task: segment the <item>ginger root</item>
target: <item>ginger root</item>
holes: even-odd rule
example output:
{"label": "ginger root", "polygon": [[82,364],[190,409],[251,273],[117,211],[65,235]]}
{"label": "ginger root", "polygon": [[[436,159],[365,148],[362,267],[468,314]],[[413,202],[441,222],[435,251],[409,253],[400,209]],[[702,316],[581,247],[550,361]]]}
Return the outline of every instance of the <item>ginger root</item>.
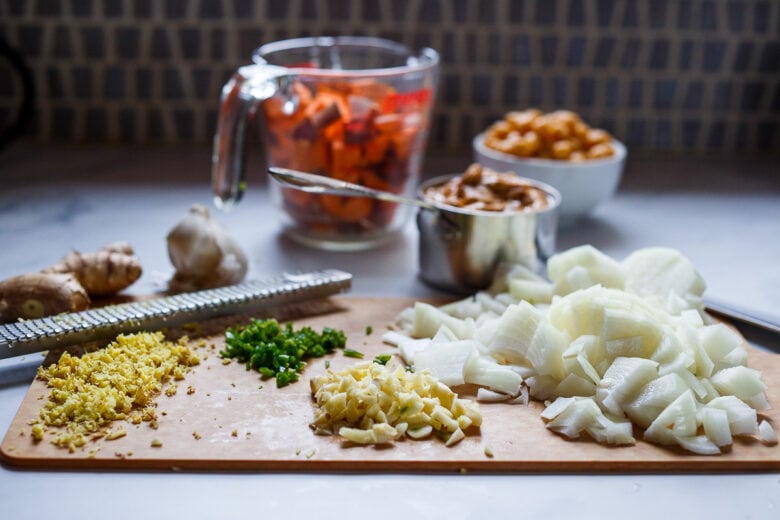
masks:
{"label": "ginger root", "polygon": [[88,294],[80,283],[71,273],[30,273],[13,277],[0,282],[0,322],[8,322],[20,319],[33,319],[65,312],[76,312],[88,308],[90,302]]}
{"label": "ginger root", "polygon": [[218,287],[239,283],[247,273],[247,258],[237,243],[218,222],[211,219],[208,209],[202,205],[196,204],[191,207],[188,214],[167,234],[168,253],[171,261],[176,269],[176,273],[169,282],[169,288],[175,292],[188,291]]}
{"label": "ginger root", "polygon": [[90,304],[90,296],[106,296],[116,293],[134,283],[141,275],[141,266],[130,245],[125,242],[116,242],[105,246],[96,252],[86,253],[72,252],[63,258],[56,264],[40,272],[20,275],[0,282],[0,322],[14,321],[18,319],[32,319],[67,312],[75,312],[87,309]]}
{"label": "ginger root", "polygon": [[81,253],[75,250],[61,259],[57,264],[42,271],[44,273],[72,273],[90,296],[106,296],[114,294],[134,283],[140,276],[142,272],[141,264],[130,245],[126,242],[114,242],[103,247],[98,251],[87,253]]}

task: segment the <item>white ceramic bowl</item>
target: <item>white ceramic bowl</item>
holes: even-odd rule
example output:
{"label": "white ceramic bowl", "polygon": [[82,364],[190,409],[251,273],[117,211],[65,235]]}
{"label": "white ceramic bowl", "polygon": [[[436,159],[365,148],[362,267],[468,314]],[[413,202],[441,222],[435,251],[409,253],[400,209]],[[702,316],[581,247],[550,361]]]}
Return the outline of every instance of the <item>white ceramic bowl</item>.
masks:
{"label": "white ceramic bowl", "polygon": [[522,158],[488,148],[484,143],[484,134],[478,134],[473,141],[475,162],[499,172],[514,172],[521,176],[549,184],[560,192],[562,200],[559,210],[559,219],[562,224],[571,223],[594,210],[597,206],[612,197],[620,182],[627,153],[625,145],[613,139],[612,143],[616,153],[610,158],[577,162],[547,159]]}

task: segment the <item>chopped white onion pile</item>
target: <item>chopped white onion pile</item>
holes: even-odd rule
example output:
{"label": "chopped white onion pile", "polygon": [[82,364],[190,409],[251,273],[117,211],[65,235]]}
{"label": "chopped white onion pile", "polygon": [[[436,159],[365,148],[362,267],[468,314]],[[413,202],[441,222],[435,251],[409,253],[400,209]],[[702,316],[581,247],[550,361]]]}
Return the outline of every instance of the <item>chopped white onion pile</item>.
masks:
{"label": "chopped white onion pile", "polygon": [[401,355],[417,371],[428,370],[446,385],[479,384],[478,400],[527,403],[528,395],[548,403],[542,415],[549,429],[573,439],[585,433],[603,444],[635,444],[632,422],[644,430],[643,440],[666,445],[678,445],[697,454],[719,454],[737,435],[751,435],[768,444],[777,444],[777,437],[769,422],[760,418],[757,412],[769,408],[760,371],[746,367],[747,355],[739,335],[724,324],[712,322],[704,312],[701,296],[706,284],[693,264],[677,250],[662,248],[640,249],[619,263],[588,244],[559,253],[548,260],[549,281],[520,266],[508,266],[497,277],[489,290],[439,308],[419,302],[398,317],[402,332],[389,332],[383,340],[398,347]]}

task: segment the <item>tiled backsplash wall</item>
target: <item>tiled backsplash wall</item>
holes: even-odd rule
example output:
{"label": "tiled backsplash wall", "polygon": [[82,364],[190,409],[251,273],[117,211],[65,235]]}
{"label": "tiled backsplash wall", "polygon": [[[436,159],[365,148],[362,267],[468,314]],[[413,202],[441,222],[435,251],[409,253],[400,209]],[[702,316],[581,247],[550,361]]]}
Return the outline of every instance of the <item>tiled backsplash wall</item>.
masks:
{"label": "tiled backsplash wall", "polygon": [[[0,34],[26,58],[36,83],[36,112],[26,133],[42,142],[173,143],[209,143],[214,130],[219,92],[224,79],[238,66],[247,63],[252,49],[264,42],[305,35],[367,34],[401,41],[413,47],[432,46],[444,58],[430,146],[451,149],[468,148],[471,137],[507,110],[533,106],[548,110],[563,107],[580,112],[591,124],[607,128],[634,149],[673,151],[778,152],[780,141],[780,2],[776,0],[231,0],[0,0]],[[14,119],[23,91],[7,60],[0,58],[0,127]]]}

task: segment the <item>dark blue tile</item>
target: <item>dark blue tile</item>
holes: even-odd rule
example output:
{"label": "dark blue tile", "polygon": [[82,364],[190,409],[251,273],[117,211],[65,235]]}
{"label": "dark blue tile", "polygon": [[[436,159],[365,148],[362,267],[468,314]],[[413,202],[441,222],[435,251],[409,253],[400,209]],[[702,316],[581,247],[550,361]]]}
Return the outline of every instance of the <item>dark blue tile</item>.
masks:
{"label": "dark blue tile", "polygon": [[460,118],[460,130],[461,140],[466,141],[469,137],[477,134],[478,130],[475,125],[473,117],[467,114],[463,114]]}
{"label": "dark blue tile", "polygon": [[[433,47],[434,45],[433,36],[431,32],[427,30],[422,30],[414,34],[411,41],[411,48],[416,49],[420,49],[424,47]],[[360,34],[354,32],[350,32],[350,34]],[[404,39],[403,41],[408,41],[408,39]],[[476,44],[474,47],[476,48]]]}
{"label": "dark blue tile", "polygon": [[584,65],[586,49],[586,45],[587,45],[585,37],[573,37],[569,42],[569,46],[567,64],[570,67],[580,67]]}
{"label": "dark blue tile", "polygon": [[670,43],[668,39],[657,39],[652,44],[648,65],[651,70],[663,70],[668,67],[669,49]]}
{"label": "dark blue tile", "polygon": [[252,51],[264,42],[264,35],[263,30],[257,27],[253,27],[249,28],[243,28],[238,31],[238,42],[239,46],[238,51],[238,56],[247,57],[251,55]]}
{"label": "dark blue tile", "polygon": [[611,61],[615,45],[615,38],[607,36],[605,37],[600,37],[597,42],[594,58],[594,66],[598,68],[603,68],[608,67]]}
{"label": "dark blue tile", "polygon": [[362,0],[361,5],[362,21],[377,22],[382,19],[382,3],[375,0]]}
{"label": "dark blue tile", "polygon": [[146,19],[151,18],[154,14],[154,0],[136,0],[132,2],[133,8],[133,13],[135,17],[140,18]]}
{"label": "dark blue tile", "polygon": [[529,83],[529,104],[533,107],[538,107],[543,105],[545,97],[544,93],[545,91],[544,80],[541,76],[535,75],[530,78]]}
{"label": "dark blue tile", "polygon": [[27,11],[27,6],[29,8],[30,2],[26,0],[7,0],[6,4],[8,11],[8,13],[16,16],[20,16],[24,15]]}
{"label": "dark blue tile", "polygon": [[767,32],[771,18],[771,7],[768,2],[764,1],[755,3],[754,8],[754,32],[762,34]]}
{"label": "dark blue tile", "polygon": [[51,65],[46,71],[46,86],[48,90],[48,98],[55,100],[62,99],[64,95],[62,74],[60,69]]}
{"label": "dark blue tile", "polygon": [[683,71],[687,71],[693,69],[693,61],[695,46],[694,42],[690,40],[685,40],[681,42],[678,57],[678,68]]}
{"label": "dark blue tile", "polygon": [[116,47],[115,51],[117,58],[128,60],[138,58],[139,54],[140,29],[137,27],[119,27],[115,29],[114,38],[114,43]]}
{"label": "dark blue tile", "polygon": [[171,48],[166,29],[161,27],[157,27],[152,31],[151,40],[151,57],[157,59],[167,59],[171,57]]}
{"label": "dark blue tile", "polygon": [[476,74],[471,78],[472,88],[472,102],[474,106],[482,107],[489,106],[492,101],[493,80],[492,76],[485,74]]}
{"label": "dark blue tile", "polygon": [[299,17],[305,20],[315,20],[319,17],[318,8],[318,3],[314,0],[301,0]]}
{"label": "dark blue tile", "polygon": [[701,10],[700,15],[700,28],[706,31],[716,31],[718,28],[718,9],[716,0],[703,0],[700,7]]}
{"label": "dark blue tile", "polygon": [[503,88],[502,104],[507,107],[518,107],[520,96],[520,84],[517,75],[508,75],[504,77]]}
{"label": "dark blue tile", "polygon": [[460,75],[451,73],[446,73],[442,75],[441,82],[441,97],[443,102],[448,105],[458,105],[461,101],[461,79]]}
{"label": "dark blue tile", "polygon": [[37,0],[35,3],[35,15],[43,17],[54,16],[58,16],[62,15],[62,0]]}
{"label": "dark blue tile", "polygon": [[20,51],[29,57],[37,57],[41,54],[42,46],[43,27],[40,25],[33,25],[21,24],[17,27],[16,36],[16,42]]}
{"label": "dark blue tile", "polygon": [[269,0],[267,4],[267,10],[266,10],[268,19],[273,20],[284,20],[288,15],[289,2],[286,0]]}
{"label": "dark blue tile", "polygon": [[218,113],[216,109],[210,109],[206,111],[206,136],[213,136],[216,132],[216,124],[218,117]]}
{"label": "dark blue tile", "polygon": [[702,69],[706,72],[714,72],[719,71],[724,59],[727,47],[725,42],[717,41],[708,41],[703,43],[702,60]]}
{"label": "dark blue tile", "polygon": [[141,100],[146,100],[151,99],[153,92],[153,77],[150,69],[145,67],[140,67],[135,72],[136,97]]}
{"label": "dark blue tile", "polygon": [[499,65],[502,61],[502,39],[500,35],[492,33],[487,36],[487,58],[486,60],[488,64]]}
{"label": "dark blue tile", "polygon": [[774,74],[780,71],[780,41],[769,41],[764,46],[761,52],[758,67],[759,71],[763,73]]}
{"label": "dark blue tile", "polygon": [[89,58],[98,59],[103,58],[105,53],[105,40],[104,29],[100,27],[82,27],[80,30],[82,49],[85,57]]}
{"label": "dark blue tile", "polygon": [[93,0],[70,0],[70,10],[73,16],[81,18],[90,17],[97,15],[96,14],[93,9]]}
{"label": "dark blue tile", "polygon": [[692,149],[696,147],[701,130],[701,121],[693,119],[683,121],[682,126],[682,143],[685,149]]}
{"label": "dark blue tile", "polygon": [[144,137],[151,142],[159,142],[163,141],[165,134],[164,121],[160,110],[156,108],[151,108],[147,111],[146,130]]}
{"label": "dark blue tile", "polygon": [[628,85],[628,94],[627,103],[630,108],[641,108],[643,103],[644,92],[644,82],[640,79],[631,79]]}
{"label": "dark blue tile", "polygon": [[638,27],[639,23],[639,16],[638,9],[637,0],[624,0],[623,4],[624,8],[623,17],[621,23],[621,27],[626,28],[633,28]]}
{"label": "dark blue tile", "polygon": [[223,6],[222,0],[201,0],[200,5],[199,11],[199,15],[201,18],[212,19],[220,19],[224,17]]}
{"label": "dark blue tile", "polygon": [[734,149],[738,151],[747,149],[748,145],[748,126],[745,122],[740,122],[736,124],[736,129],[734,143]]}
{"label": "dark blue tile", "polygon": [[758,151],[763,152],[777,151],[776,144],[778,132],[778,125],[777,121],[759,121],[757,129],[757,136],[756,147]]}
{"label": "dark blue tile", "polygon": [[673,107],[677,83],[675,79],[665,79],[663,80],[656,80],[653,84],[654,91],[653,104],[653,108],[658,109],[669,109]]}
{"label": "dark blue tile", "polygon": [[88,99],[92,97],[93,93],[93,71],[90,67],[82,66],[74,66],[71,70],[71,78],[74,97],[81,99]]}
{"label": "dark blue tile", "polygon": [[749,81],[744,84],[742,89],[741,98],[740,109],[744,111],[757,111],[761,106],[766,84],[758,81]]}
{"label": "dark blue tile", "polygon": [[597,0],[597,22],[600,27],[608,27],[612,26],[615,10],[616,12],[616,0]]}
{"label": "dark blue tile", "polygon": [[396,0],[389,3],[392,9],[392,19],[396,21],[404,21],[408,20],[409,14],[409,0]]}
{"label": "dark blue tile", "polygon": [[491,24],[495,22],[497,18],[497,13],[496,0],[483,0],[479,3],[479,7],[477,13],[477,21],[481,23],[487,24]]}
{"label": "dark blue tile", "polygon": [[577,86],[577,98],[576,103],[578,108],[591,108],[595,102],[595,89],[596,87],[594,78],[588,78],[584,77],[579,79]]}
{"label": "dark blue tile", "polygon": [[[442,7],[439,0],[420,0],[419,6],[419,10],[417,14],[417,22],[437,24],[442,22]],[[348,2],[337,2],[348,7]]]}
{"label": "dark blue tile", "polygon": [[167,68],[163,71],[162,78],[162,95],[164,99],[171,100],[176,100],[184,98],[184,91],[178,69]]}
{"label": "dark blue tile", "polygon": [[551,25],[556,22],[557,4],[557,0],[535,0],[534,5],[535,16],[534,19],[536,24],[541,25]]}
{"label": "dark blue tile", "polygon": [[620,87],[622,82],[616,78],[608,78],[605,84],[604,106],[608,108],[616,108],[620,106]]}
{"label": "dark blue tile", "polygon": [[646,123],[644,119],[639,119],[633,118],[628,121],[626,132],[626,144],[630,147],[640,147],[648,145],[645,138],[646,132]]}
{"label": "dark blue tile", "polygon": [[[510,2],[507,2],[509,11],[508,15],[509,21],[515,23],[519,23],[524,21],[524,11],[526,3],[525,0],[514,0]],[[467,0],[461,0],[464,2]]]}
{"label": "dark blue tile", "polygon": [[203,37],[201,30],[194,28],[183,28],[178,31],[180,52],[181,59],[190,60],[196,60],[200,58],[202,54],[201,49],[201,44]]}
{"label": "dark blue tile", "polygon": [[620,60],[620,69],[631,69],[637,66],[638,63],[641,45],[641,41],[636,38],[631,38],[624,43],[623,53]]}
{"label": "dark blue tile", "polygon": [[658,29],[667,27],[668,0],[649,0],[647,4],[649,23],[649,27]]}
{"label": "dark blue tile", "polygon": [[212,71],[210,67],[200,67],[192,69],[191,76],[194,93],[196,98],[209,100],[210,99],[217,99],[218,95],[218,92],[211,92],[211,77]]}
{"label": "dark blue tile", "polygon": [[[454,22],[466,22],[469,18],[469,7],[472,3],[471,0],[452,0],[446,3],[451,9],[451,17]],[[512,2],[514,8],[514,4],[518,4],[522,5],[522,0],[518,0],[518,2]]]}
{"label": "dark blue tile", "polygon": [[194,132],[195,120],[193,111],[189,109],[177,109],[173,111],[173,119],[177,140],[182,141],[192,141],[194,137]]}
{"label": "dark blue tile", "polygon": [[704,83],[700,80],[694,80],[689,82],[686,88],[682,104],[683,108],[691,110],[696,110],[702,108],[704,93]]}
{"label": "dark blue tile", "polygon": [[465,57],[464,62],[470,64],[475,64],[479,61],[477,53],[478,53],[478,47],[476,38],[476,34],[471,33],[460,35],[465,41]]}
{"label": "dark blue tile", "polygon": [[124,13],[123,0],[102,0],[103,11],[103,15],[108,18],[114,18],[121,17]]}
{"label": "dark blue tile", "polygon": [[732,32],[741,32],[745,26],[745,17],[746,9],[748,6],[744,0],[733,0],[735,1],[730,1],[726,4],[727,14],[727,25]]}
{"label": "dark blue tile", "polygon": [[440,53],[442,63],[455,63],[458,59],[457,52],[457,40],[456,35],[452,32],[447,31],[442,34],[442,49],[437,49]]}
{"label": "dark blue tile", "polygon": [[567,77],[558,76],[553,79],[553,99],[555,107],[560,108],[565,108],[568,104],[568,93],[569,83]]}
{"label": "dark blue tile", "polygon": [[559,38],[556,36],[544,36],[540,38],[541,56],[541,61],[543,66],[551,66],[556,64],[557,58],[557,51],[559,42]]}
{"label": "dark blue tile", "polygon": [[74,132],[75,111],[71,108],[59,107],[55,107],[51,113],[51,126],[52,136],[57,139],[64,139],[62,140],[73,138]]}
{"label": "dark blue tile", "polygon": [[726,125],[724,121],[715,121],[710,125],[708,134],[706,148],[710,150],[722,150],[725,144]]}
{"label": "dark blue tile", "polygon": [[233,13],[236,18],[251,18],[254,14],[254,0],[233,0]]}
{"label": "dark blue tile", "polygon": [[443,114],[438,114],[434,116],[430,141],[433,146],[440,148],[445,148],[448,143],[448,129],[450,128],[449,117]]}
{"label": "dark blue tile", "polygon": [[71,40],[71,31],[70,27],[59,25],[55,27],[51,43],[51,55],[56,58],[69,59],[74,56]]}
{"label": "dark blue tile", "polygon": [[126,87],[127,83],[126,74],[126,70],[123,66],[112,65],[105,68],[103,76],[103,96],[107,99],[123,99],[126,95]]}
{"label": "dark blue tile", "polygon": [[569,0],[568,10],[567,25],[574,27],[583,27],[586,23],[586,17],[585,0]]}
{"label": "dark blue tile", "polygon": [[672,148],[672,126],[670,121],[666,119],[661,119],[656,122],[655,129],[655,141],[654,145],[656,149],[663,150],[668,150]]}
{"label": "dark blue tile", "polygon": [[780,112],[780,82],[775,84],[774,92],[770,106],[770,110],[773,112]]}
{"label": "dark blue tile", "polygon": [[727,111],[731,108],[733,87],[731,82],[724,80],[718,82],[713,86],[712,101],[712,110],[719,111]]}
{"label": "dark blue tile", "polygon": [[135,109],[121,109],[118,114],[119,132],[119,139],[121,142],[128,143],[135,141],[137,114]]}
{"label": "dark blue tile", "polygon": [[185,17],[187,13],[187,8],[190,2],[187,0],[165,0],[164,7],[164,11],[166,18],[171,19],[181,19]]}
{"label": "dark blue tile", "polygon": [[88,140],[102,142],[106,141],[109,134],[108,127],[108,119],[106,111],[104,108],[89,108],[86,113],[85,130],[85,136]]}
{"label": "dark blue tile", "polygon": [[227,40],[225,30],[221,28],[213,28],[209,34],[209,58],[214,61],[222,61],[226,56],[226,42]]}
{"label": "dark blue tile", "polygon": [[734,60],[732,67],[733,72],[744,73],[751,69],[750,65],[752,61],[755,50],[755,46],[753,42],[747,41],[739,43],[736,50]]}
{"label": "dark blue tile", "polygon": [[524,35],[517,35],[512,38],[512,43],[510,53],[510,63],[518,65],[530,65],[532,60],[530,42],[529,37]]}
{"label": "dark blue tile", "polygon": [[677,21],[676,25],[678,29],[688,29],[692,27],[694,18],[692,4],[690,0],[679,0],[677,4]]}

